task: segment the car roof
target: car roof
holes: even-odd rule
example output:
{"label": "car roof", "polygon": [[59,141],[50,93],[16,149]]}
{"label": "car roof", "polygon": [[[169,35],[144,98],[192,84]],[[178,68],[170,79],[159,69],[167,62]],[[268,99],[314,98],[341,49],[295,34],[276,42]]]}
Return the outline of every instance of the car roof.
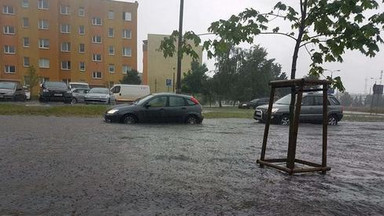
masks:
{"label": "car roof", "polygon": [[179,94],[173,93],[163,92],[165,93],[153,93],[152,95],[156,96],[160,95],[165,96],[178,96],[187,97],[189,98],[193,96],[183,94]]}
{"label": "car roof", "polygon": [[90,85],[88,83],[84,82],[69,82],[69,84],[81,84]]}

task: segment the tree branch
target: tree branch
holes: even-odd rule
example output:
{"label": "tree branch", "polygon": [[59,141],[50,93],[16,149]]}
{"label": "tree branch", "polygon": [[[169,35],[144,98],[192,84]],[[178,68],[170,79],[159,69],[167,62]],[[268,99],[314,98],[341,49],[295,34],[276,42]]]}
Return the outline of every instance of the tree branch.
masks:
{"label": "tree branch", "polygon": [[286,36],[296,41],[297,39],[290,35],[286,33],[272,32],[262,32],[258,34],[262,34],[271,35],[269,34],[281,35]]}

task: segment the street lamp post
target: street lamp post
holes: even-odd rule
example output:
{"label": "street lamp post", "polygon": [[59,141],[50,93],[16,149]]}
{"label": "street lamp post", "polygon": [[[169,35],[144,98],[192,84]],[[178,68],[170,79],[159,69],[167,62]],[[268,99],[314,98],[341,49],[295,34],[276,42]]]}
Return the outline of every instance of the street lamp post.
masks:
{"label": "street lamp post", "polygon": [[331,79],[333,79],[333,73],[335,72],[339,72],[342,70],[332,70],[326,69],[323,71],[327,71],[331,73]]}
{"label": "street lamp post", "polygon": [[183,22],[183,16],[184,0],[180,0],[180,7],[179,26],[179,33],[178,42],[177,61],[177,70],[176,93],[179,94],[181,93],[181,63],[183,53],[182,55],[181,51],[182,42]]}

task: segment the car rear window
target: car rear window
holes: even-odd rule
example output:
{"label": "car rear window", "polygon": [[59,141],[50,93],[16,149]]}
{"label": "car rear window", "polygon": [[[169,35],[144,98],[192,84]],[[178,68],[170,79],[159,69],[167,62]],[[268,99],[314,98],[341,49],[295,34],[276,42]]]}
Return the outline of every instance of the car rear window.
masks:
{"label": "car rear window", "polygon": [[61,82],[45,82],[44,85],[45,87],[50,88],[57,88],[66,89],[68,88],[66,84],[67,83]]}
{"label": "car rear window", "polygon": [[180,97],[177,97],[171,96],[169,98],[169,105],[170,107],[174,107],[185,106],[185,102],[184,98]]}

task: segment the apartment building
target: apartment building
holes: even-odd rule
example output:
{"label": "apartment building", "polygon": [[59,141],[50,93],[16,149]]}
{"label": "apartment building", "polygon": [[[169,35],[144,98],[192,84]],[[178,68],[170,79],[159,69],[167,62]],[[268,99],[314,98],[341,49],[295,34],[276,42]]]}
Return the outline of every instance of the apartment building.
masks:
{"label": "apartment building", "polygon": [[[165,58],[159,48],[162,40],[169,35],[149,34],[147,40],[143,40],[143,68],[142,81],[144,85],[150,85],[151,93],[162,92],[176,92],[177,56],[169,57]],[[181,79],[183,78],[183,74],[189,71],[191,67],[192,59],[190,56],[184,55],[182,60]],[[199,62],[202,63],[202,47],[198,46],[193,48],[199,56]]]}
{"label": "apartment building", "polygon": [[26,76],[29,66],[34,66],[41,80],[62,81],[82,81],[87,82],[92,86],[109,86],[119,82],[129,69],[137,69],[137,15],[138,3],[109,0],[0,0],[0,26],[1,30],[0,37],[0,79],[6,79],[19,80],[23,82],[27,80]]}

